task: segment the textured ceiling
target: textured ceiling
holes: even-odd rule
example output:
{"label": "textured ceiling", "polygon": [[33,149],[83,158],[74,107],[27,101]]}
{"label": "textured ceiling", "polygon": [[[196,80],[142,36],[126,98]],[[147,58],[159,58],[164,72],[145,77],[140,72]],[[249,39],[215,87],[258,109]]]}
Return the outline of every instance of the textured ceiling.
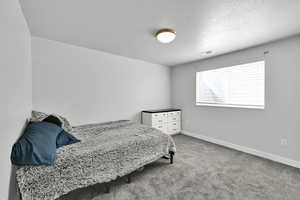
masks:
{"label": "textured ceiling", "polygon": [[[174,65],[221,54],[257,45],[300,33],[300,0],[171,0],[37,0],[20,0],[31,31],[33,35],[89,48],[96,49],[124,56],[166,65]],[[156,41],[153,35],[159,28],[173,28],[177,33],[176,41],[169,44],[161,44]],[[205,51],[213,51],[211,55],[205,55]]]}

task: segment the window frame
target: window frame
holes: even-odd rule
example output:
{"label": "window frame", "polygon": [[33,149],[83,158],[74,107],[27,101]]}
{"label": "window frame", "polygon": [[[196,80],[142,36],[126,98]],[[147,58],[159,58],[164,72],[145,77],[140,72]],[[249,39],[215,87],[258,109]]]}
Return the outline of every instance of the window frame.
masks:
{"label": "window frame", "polygon": [[[230,66],[217,68],[213,69],[204,70],[200,71],[196,71],[196,85],[195,90],[196,88],[195,99],[195,104],[196,106],[215,107],[234,108],[240,108],[253,109],[264,110],[266,107],[266,64],[265,60],[258,60],[256,61],[248,62],[234,65]],[[199,95],[199,91],[198,86],[199,88],[198,81],[198,73],[206,71],[222,69],[232,67],[249,64],[253,63],[257,63],[255,62],[264,62],[264,92],[263,96],[264,98],[263,105],[255,105],[237,104],[231,104],[215,103],[211,103],[197,102],[198,97]]]}

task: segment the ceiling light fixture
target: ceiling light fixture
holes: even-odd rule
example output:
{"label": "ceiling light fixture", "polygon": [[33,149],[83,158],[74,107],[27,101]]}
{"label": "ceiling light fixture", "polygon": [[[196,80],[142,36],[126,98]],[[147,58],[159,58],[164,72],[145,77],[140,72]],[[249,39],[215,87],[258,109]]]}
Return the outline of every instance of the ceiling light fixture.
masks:
{"label": "ceiling light fixture", "polygon": [[158,31],[155,35],[156,38],[159,42],[164,43],[168,43],[172,42],[175,38],[176,36],[176,32],[171,29],[162,29]]}

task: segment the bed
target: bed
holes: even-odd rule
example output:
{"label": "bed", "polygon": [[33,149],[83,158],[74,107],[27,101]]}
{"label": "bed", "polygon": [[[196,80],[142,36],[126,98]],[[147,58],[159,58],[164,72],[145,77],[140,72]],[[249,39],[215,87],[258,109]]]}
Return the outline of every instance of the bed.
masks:
{"label": "bed", "polygon": [[57,159],[55,165],[51,166],[26,166],[18,167],[16,171],[16,176],[19,195],[24,200],[53,200],[73,190],[85,187],[99,183],[107,183],[120,177],[130,174],[138,169],[167,155],[173,156],[176,151],[175,145],[173,140],[169,135],[165,134],[158,130],[150,127],[125,120],[113,122],[83,125],[74,127],[71,133],[82,141],[80,142],[57,149]]}

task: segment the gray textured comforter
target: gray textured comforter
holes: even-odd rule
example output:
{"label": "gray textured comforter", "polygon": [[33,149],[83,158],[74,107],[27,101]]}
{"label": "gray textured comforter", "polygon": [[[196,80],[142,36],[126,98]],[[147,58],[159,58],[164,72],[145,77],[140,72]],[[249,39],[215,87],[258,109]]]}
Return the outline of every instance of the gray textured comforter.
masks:
{"label": "gray textured comforter", "polygon": [[84,187],[98,183],[108,182],[115,179],[120,176],[128,174],[143,166],[152,162],[167,154],[171,151],[175,152],[175,145],[171,137],[155,129],[128,121],[118,121],[106,123],[85,125],[74,127],[72,133],[82,142],[57,149],[57,160],[55,166],[31,166],[19,167],[16,172],[19,191],[23,200],[52,200],[75,189]]}

